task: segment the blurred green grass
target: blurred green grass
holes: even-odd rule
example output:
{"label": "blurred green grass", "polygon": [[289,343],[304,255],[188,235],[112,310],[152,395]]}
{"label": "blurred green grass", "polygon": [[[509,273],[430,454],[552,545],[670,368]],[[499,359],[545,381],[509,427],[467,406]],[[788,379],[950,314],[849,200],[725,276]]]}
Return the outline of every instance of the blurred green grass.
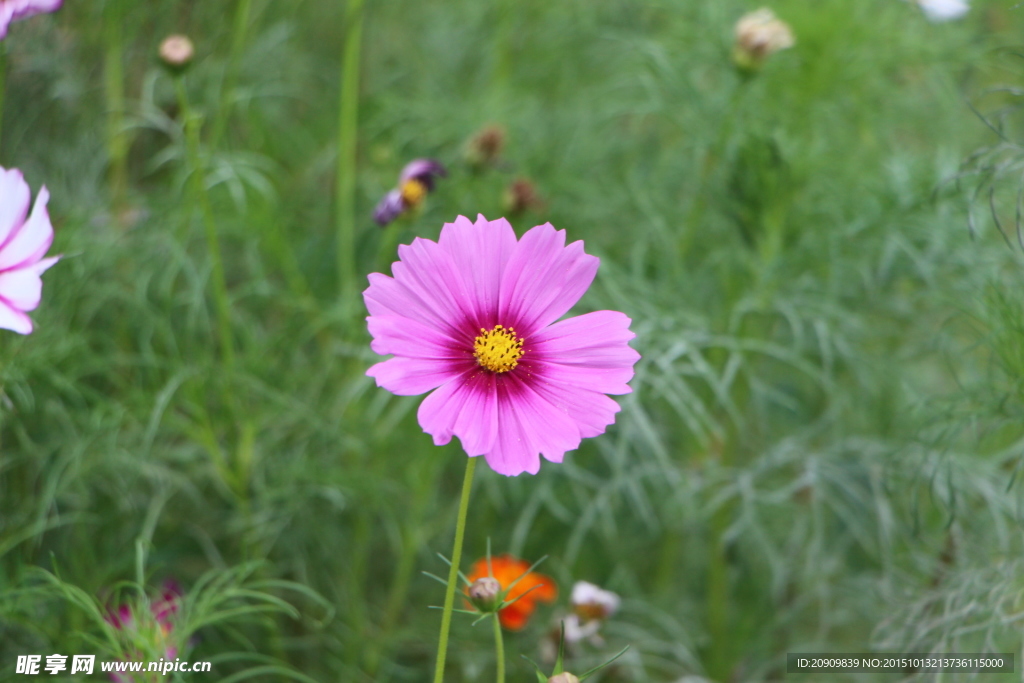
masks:
{"label": "blurred green grass", "polygon": [[[605,628],[606,647],[584,647],[571,662],[582,670],[628,643],[633,648],[601,681],[779,680],[789,651],[1020,651],[1020,571],[1021,320],[1019,255],[1005,245],[980,199],[974,237],[967,226],[974,177],[950,184],[964,158],[996,137],[967,106],[992,86],[1021,84],[1017,47],[1024,17],[1005,2],[977,2],[964,22],[933,26],[911,4],[892,0],[781,0],[771,6],[795,30],[797,46],[772,57],[756,77],[744,80],[730,65],[732,24],[752,6],[737,2],[567,0],[559,2],[368,3],[359,132],[357,264],[361,274],[375,270],[383,232],[370,221],[373,205],[411,157],[436,156],[452,169],[421,214],[394,227],[398,238],[431,237],[458,214],[500,216],[504,188],[517,176],[533,179],[546,207],[511,219],[519,231],[548,219],[602,258],[598,280],[579,308],[617,308],[632,316],[642,360],[615,427],[533,478],[479,473],[465,546],[470,560],[492,547],[546,562],[566,602],[573,580],[592,580],[623,595],[624,609]],[[105,141],[103,3],[69,2],[58,14],[15,24],[7,41],[11,70],[0,164],[22,168],[33,188],[48,185],[62,263],[48,273],[35,335],[4,335],[0,475],[0,669],[9,677],[18,653],[91,652],[98,627],[56,591],[30,590],[41,566],[102,602],[120,581],[176,577],[187,589],[210,569],[230,573],[256,560],[260,580],[286,579],[322,595],[336,615],[302,593],[281,591],[302,616],[277,613],[200,631],[190,660],[247,650],[276,658],[318,681],[424,681],[432,667],[442,589],[419,573],[444,571],[464,457],[457,444],[437,449],[415,423],[416,398],[393,397],[362,375],[372,361],[361,307],[337,300],[332,202],[343,3],[254,1],[227,132],[218,149],[206,148],[208,178],[226,263],[238,360],[231,370],[220,364],[203,230],[187,208],[183,142],[171,81],[156,64],[156,46],[167,33],[186,32],[198,46],[187,84],[208,136],[219,105],[230,46],[232,3],[150,1],[122,5],[130,210],[111,210]],[[489,680],[493,665],[488,633],[456,618],[448,680]],[[466,139],[489,122],[508,130],[503,166],[473,174],[460,159]],[[511,681],[526,674],[554,610],[508,640]],[[1012,218],[1013,189],[1000,191],[998,209]],[[246,668],[226,661],[210,681]]]}

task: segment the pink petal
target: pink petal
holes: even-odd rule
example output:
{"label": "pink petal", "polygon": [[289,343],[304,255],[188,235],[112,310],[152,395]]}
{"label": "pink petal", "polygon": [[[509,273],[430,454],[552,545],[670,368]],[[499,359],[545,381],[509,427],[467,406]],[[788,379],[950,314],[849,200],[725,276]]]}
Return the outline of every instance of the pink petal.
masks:
{"label": "pink petal", "polygon": [[531,337],[525,365],[534,368],[537,375],[547,382],[609,394],[623,394],[632,392],[627,384],[634,375],[633,366],[640,358],[640,354],[627,345],[636,335],[629,330],[631,320],[622,313],[614,311],[597,311],[558,322],[538,332]]}
{"label": "pink petal", "polygon": [[386,389],[397,395],[418,395],[434,389],[452,380],[466,371],[466,365],[460,366],[448,360],[438,360],[398,357],[372,365],[365,374],[374,377],[378,386]]}
{"label": "pink petal", "polygon": [[567,312],[584,294],[594,279],[599,265],[599,259],[584,253],[581,240],[565,246],[565,230],[557,231],[548,223],[528,230],[519,242],[505,269],[501,286],[499,318],[517,326],[519,332],[528,337],[535,331],[555,321]]}
{"label": "pink petal", "polygon": [[5,0],[12,6],[13,12],[12,20],[15,21],[37,14],[49,12],[53,12],[61,6],[63,0]]}
{"label": "pink petal", "polygon": [[470,313],[466,304],[468,298],[459,275],[450,256],[435,243],[418,237],[411,245],[400,245],[399,250],[400,261],[392,264],[393,278],[375,273],[369,276],[370,286],[364,293],[364,299],[371,316],[393,314],[416,319],[454,338],[465,337],[466,322]]}
{"label": "pink petal", "polygon": [[616,414],[622,409],[616,401],[602,393],[542,381],[534,383],[534,389],[546,401],[573,420],[581,438],[590,438],[603,434],[608,426],[614,423]]}
{"label": "pink petal", "polygon": [[[13,18],[13,7],[7,5],[6,3],[0,2],[0,41],[6,37],[9,25]],[[3,196],[3,192],[0,190],[0,196]]]}
{"label": "pink petal", "polygon": [[11,306],[11,305],[2,299],[0,299],[0,328],[8,329],[21,334],[27,335],[33,331],[33,324],[31,320],[27,315]]}
{"label": "pink petal", "polygon": [[393,264],[392,269],[395,279],[409,289],[418,293],[421,299],[442,320],[450,327],[457,328],[466,319],[468,312],[465,305],[468,298],[462,279],[454,262],[447,252],[433,241],[420,238],[415,238],[411,245],[400,245],[398,249],[400,261]]}
{"label": "pink petal", "polygon": [[498,433],[498,394],[495,387],[498,379],[493,373],[476,370],[470,370],[436,390],[425,398],[418,411],[418,421],[424,432],[432,435],[435,445],[443,445],[449,443],[453,434],[459,437],[462,447],[470,457],[482,455],[492,448]]}
{"label": "pink petal", "polygon": [[539,471],[541,454],[550,461],[561,462],[565,452],[578,448],[581,436],[579,428],[570,415],[560,407],[554,405],[534,390],[530,383],[510,377],[513,381],[498,383],[498,437],[493,448],[486,455],[488,464],[498,473],[513,477],[526,471],[533,475]]}
{"label": "pink petal", "polygon": [[389,276],[378,273],[371,273],[367,276],[371,286],[363,292],[364,301],[371,316],[396,315],[413,319],[439,330],[443,330],[450,325],[437,315],[418,294]]}
{"label": "pink petal", "polygon": [[[0,167],[0,244],[6,242],[12,233],[20,229],[26,217],[30,203],[30,192],[28,184],[24,180],[22,173],[18,169],[5,170]],[[10,10],[0,1],[0,38],[3,34],[4,17],[9,15]]]}
{"label": "pink petal", "polygon": [[472,347],[453,340],[432,326],[413,319],[397,315],[377,315],[367,317],[368,329],[372,337],[371,348],[377,353],[383,355],[391,354],[412,358],[437,359],[473,360]]}
{"label": "pink petal", "polygon": [[42,258],[52,243],[53,231],[46,207],[49,197],[48,190],[44,186],[39,192],[31,214],[20,230],[15,231],[0,248],[0,271],[34,263]]}
{"label": "pink petal", "polygon": [[468,297],[468,307],[476,325],[490,329],[501,321],[496,319],[502,276],[507,264],[517,245],[515,232],[505,218],[489,221],[479,214],[476,223],[471,223],[466,217],[460,216],[452,223],[445,224],[440,235],[439,244],[451,257],[462,278]]}

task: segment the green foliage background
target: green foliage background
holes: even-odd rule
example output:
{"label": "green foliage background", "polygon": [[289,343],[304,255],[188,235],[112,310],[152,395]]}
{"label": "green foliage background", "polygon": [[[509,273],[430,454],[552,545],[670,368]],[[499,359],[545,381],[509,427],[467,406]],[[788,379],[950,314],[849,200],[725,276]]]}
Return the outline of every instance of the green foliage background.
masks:
{"label": "green foliage background", "polygon": [[[388,268],[395,242],[436,235],[456,214],[501,216],[503,189],[517,176],[532,178],[546,205],[510,219],[519,231],[548,220],[603,259],[598,279],[578,309],[616,308],[631,316],[642,361],[614,428],[538,475],[507,479],[481,467],[471,505],[465,566],[491,546],[544,564],[566,598],[575,579],[595,582],[624,596],[623,609],[604,628],[605,646],[583,645],[568,663],[578,671],[631,644],[600,681],[781,680],[787,651],[1022,652],[1021,459],[1024,442],[1024,282],[1014,223],[1021,160],[1015,106],[1024,82],[1019,49],[1024,10],[1005,0],[976,1],[965,21],[936,25],[899,0],[779,0],[771,6],[794,30],[798,43],[746,78],[731,67],[732,25],[751,5],[731,0],[382,1],[366,6],[358,139],[356,264],[360,274]],[[34,190],[48,185],[61,262],[48,273],[33,336],[3,335],[0,489],[0,678],[13,681],[17,654],[91,653],[114,659],[145,645],[123,643],[102,619],[104,608],[149,594],[168,576],[185,586],[187,613],[175,634],[191,660],[218,659],[213,674],[187,680],[426,681],[432,668],[443,589],[420,572],[444,573],[465,457],[457,443],[437,449],[416,425],[417,398],[391,396],[363,375],[372,362],[361,302],[337,298],[334,195],[343,2],[255,0],[237,33],[234,2],[69,0],[61,12],[12,25],[0,165],[22,168]],[[189,192],[182,122],[171,79],[155,60],[159,40],[176,31],[193,37],[198,57],[186,76],[190,103],[203,116],[202,155],[226,267],[237,362],[227,368],[218,349],[208,250]],[[435,156],[451,168],[423,211],[382,232],[370,211],[407,160]],[[489,632],[456,614],[448,681],[486,681],[494,675]],[[525,677],[558,608],[542,608],[527,631],[507,637],[511,681]],[[461,159],[466,139],[488,122],[508,131],[502,165],[473,173]],[[120,199],[110,168],[111,136],[128,144],[126,193]],[[240,35],[238,72],[231,78],[231,45]],[[117,83],[125,89],[124,118],[115,116]]]}

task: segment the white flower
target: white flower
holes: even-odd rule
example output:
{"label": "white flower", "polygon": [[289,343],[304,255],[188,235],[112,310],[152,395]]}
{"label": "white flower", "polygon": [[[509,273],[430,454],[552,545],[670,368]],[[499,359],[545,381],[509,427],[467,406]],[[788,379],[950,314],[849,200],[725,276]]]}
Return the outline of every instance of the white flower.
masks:
{"label": "white flower", "polygon": [[963,16],[969,9],[969,3],[965,0],[916,0],[928,19],[934,22],[943,22],[957,19]]}
{"label": "white flower", "polygon": [[44,258],[53,240],[53,230],[46,207],[50,195],[45,187],[40,189],[30,215],[30,189],[19,170],[0,167],[0,328],[9,329],[21,334],[30,334],[33,329],[33,324],[27,313],[36,309],[40,302],[42,286],[41,275],[58,260],[59,256]]}
{"label": "white flower", "polygon": [[739,65],[746,68],[754,68],[770,55],[778,51],[795,46],[795,38],[788,24],[778,19],[770,9],[762,8],[741,17],[735,27],[735,39],[734,58]]}
{"label": "white flower", "polygon": [[620,600],[618,595],[585,581],[577,581],[573,588],[570,600],[573,610],[585,622],[589,620],[604,620],[616,612],[619,606]]}
{"label": "white flower", "polygon": [[581,624],[580,617],[575,614],[570,614],[563,620],[565,643],[574,644],[597,635],[601,625],[600,620],[591,620]]}

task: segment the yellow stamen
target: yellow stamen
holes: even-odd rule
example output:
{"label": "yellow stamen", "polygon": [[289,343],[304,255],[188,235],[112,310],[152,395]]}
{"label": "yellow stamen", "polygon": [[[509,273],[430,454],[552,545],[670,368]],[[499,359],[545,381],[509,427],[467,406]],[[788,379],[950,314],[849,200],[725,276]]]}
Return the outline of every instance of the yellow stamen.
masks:
{"label": "yellow stamen", "polygon": [[418,206],[426,195],[428,190],[425,184],[418,180],[414,179],[410,179],[401,185],[401,195],[403,202],[407,208],[412,208]]}
{"label": "yellow stamen", "polygon": [[479,365],[496,373],[508,372],[516,367],[523,354],[523,338],[517,338],[514,328],[505,328],[501,325],[497,325],[489,331],[481,327],[480,336],[476,337],[474,344],[474,355]]}

